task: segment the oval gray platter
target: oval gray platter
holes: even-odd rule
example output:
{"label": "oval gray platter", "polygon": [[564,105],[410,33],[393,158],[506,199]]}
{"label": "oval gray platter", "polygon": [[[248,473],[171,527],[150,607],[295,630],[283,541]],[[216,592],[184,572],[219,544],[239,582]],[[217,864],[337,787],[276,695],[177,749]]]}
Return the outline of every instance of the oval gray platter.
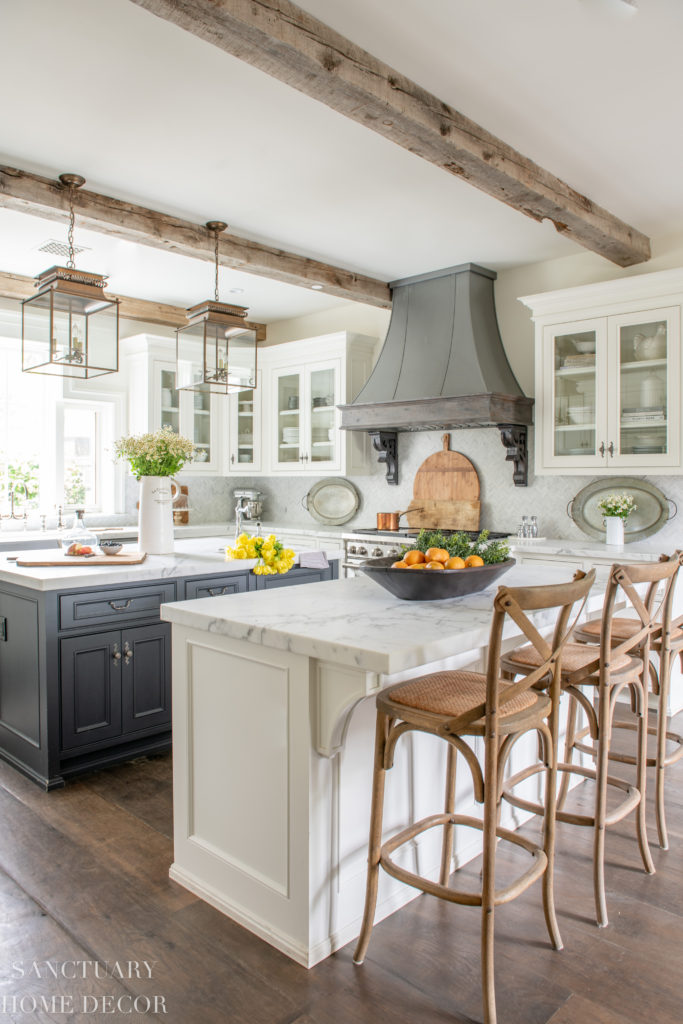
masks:
{"label": "oval gray platter", "polygon": [[604,540],[606,532],[602,514],[598,508],[598,502],[611,493],[632,495],[638,508],[626,520],[624,526],[624,538],[626,543],[642,540],[659,531],[670,517],[668,501],[664,494],[654,485],[640,478],[622,477],[613,477],[594,481],[581,490],[571,502],[570,513],[572,519],[583,533],[595,539]]}

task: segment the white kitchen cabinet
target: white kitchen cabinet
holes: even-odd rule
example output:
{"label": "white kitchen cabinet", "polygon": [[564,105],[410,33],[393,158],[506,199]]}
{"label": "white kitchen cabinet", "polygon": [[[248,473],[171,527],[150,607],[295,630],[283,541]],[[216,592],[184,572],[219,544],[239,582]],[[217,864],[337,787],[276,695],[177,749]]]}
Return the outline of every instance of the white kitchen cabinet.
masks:
{"label": "white kitchen cabinet", "polygon": [[222,418],[220,403],[222,397],[176,389],[175,343],[171,340],[142,335],[124,341],[124,358],[129,380],[129,428],[132,433],[152,432],[167,426],[175,432],[192,440],[198,451],[194,461],[183,468],[183,474],[196,475],[216,475],[222,472],[224,455]]}
{"label": "white kitchen cabinet", "polygon": [[227,404],[229,423],[226,473],[238,475],[260,475],[263,471],[262,448],[262,399],[263,393],[262,372],[259,368],[257,372],[257,387],[252,390],[239,392],[228,397]]}
{"label": "white kitchen cabinet", "polygon": [[376,340],[340,332],[334,334],[276,346],[264,350],[262,361],[264,379],[263,432],[264,461],[270,472],[294,475],[359,474],[368,472],[370,460],[369,439],[364,432],[340,431],[337,405],[351,401],[363,386],[371,370]]}
{"label": "white kitchen cabinet", "polygon": [[669,474],[681,473],[683,454],[681,439],[681,305],[683,301],[683,269],[646,275],[540,295],[524,297],[521,301],[531,308],[536,327],[536,475],[580,475],[589,471],[615,476],[625,472]]}

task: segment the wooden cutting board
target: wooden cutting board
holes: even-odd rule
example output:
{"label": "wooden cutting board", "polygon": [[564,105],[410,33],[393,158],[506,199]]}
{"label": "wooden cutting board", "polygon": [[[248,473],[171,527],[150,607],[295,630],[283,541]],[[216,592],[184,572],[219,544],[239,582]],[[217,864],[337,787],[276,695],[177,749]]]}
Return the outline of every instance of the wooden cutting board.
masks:
{"label": "wooden cutting board", "polygon": [[146,558],[146,552],[111,555],[113,556],[97,555],[89,557],[64,555],[60,558],[54,557],[50,559],[44,556],[40,558],[20,558],[16,560],[16,565],[25,567],[50,566],[68,567],[75,566],[101,566],[105,565],[114,568],[123,565],[134,565],[143,563]]}
{"label": "wooden cutting board", "polygon": [[478,474],[472,463],[462,453],[450,451],[450,435],[446,433],[442,437],[443,449],[425,459],[416,474],[413,489],[413,505],[422,507],[422,511],[408,511],[407,518],[409,526],[415,528],[435,528],[474,530],[479,529],[480,505],[480,488]]}

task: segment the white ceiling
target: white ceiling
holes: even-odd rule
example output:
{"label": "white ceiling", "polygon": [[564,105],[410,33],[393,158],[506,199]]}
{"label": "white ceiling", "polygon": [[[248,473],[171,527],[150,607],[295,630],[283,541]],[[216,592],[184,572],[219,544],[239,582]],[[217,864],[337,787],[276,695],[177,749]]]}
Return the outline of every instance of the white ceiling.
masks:
{"label": "white ceiling", "polygon": [[[67,170],[83,173],[91,189],[200,222],[226,219],[231,231],[388,281],[469,260],[498,269],[580,252],[576,245],[366,129],[124,0],[24,0],[0,5],[0,161],[52,176]],[[683,3],[679,0],[641,0],[637,13],[621,0],[394,0],[303,0],[302,6],[651,237],[683,229],[680,183],[683,147],[678,114],[683,87]],[[188,306],[213,293],[212,271],[208,264],[99,236],[76,227],[76,242],[92,247],[76,265],[109,274],[111,291]],[[221,299],[248,305],[250,318],[266,322],[324,309],[340,301],[321,294],[225,270],[221,278]],[[53,262],[36,248],[43,240],[66,237],[63,225],[0,210],[0,270],[32,275]]]}

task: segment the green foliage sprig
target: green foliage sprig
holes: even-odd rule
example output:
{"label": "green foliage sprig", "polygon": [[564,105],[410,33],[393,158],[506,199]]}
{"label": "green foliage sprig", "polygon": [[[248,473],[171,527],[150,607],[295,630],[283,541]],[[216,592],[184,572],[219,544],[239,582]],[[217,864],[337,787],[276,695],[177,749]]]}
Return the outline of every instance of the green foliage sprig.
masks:
{"label": "green foliage sprig", "polygon": [[413,545],[404,545],[403,552],[413,547],[425,552],[431,547],[438,547],[447,550],[451,557],[458,556],[464,559],[473,554],[479,555],[483,560],[485,564],[495,564],[506,560],[510,557],[508,541],[504,540],[489,540],[489,530],[483,530],[475,540],[471,541],[465,532],[457,532],[448,536],[439,531],[422,529]]}

